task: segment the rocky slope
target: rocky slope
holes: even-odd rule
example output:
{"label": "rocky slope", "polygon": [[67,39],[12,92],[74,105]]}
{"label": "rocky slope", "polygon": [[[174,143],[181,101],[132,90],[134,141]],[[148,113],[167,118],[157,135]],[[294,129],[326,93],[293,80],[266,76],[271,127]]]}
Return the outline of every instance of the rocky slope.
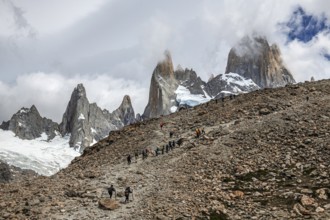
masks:
{"label": "rocky slope", "polygon": [[272,88],[282,86],[284,86],[289,83],[294,83],[295,81],[292,75],[289,71],[283,64],[280,56],[280,52],[279,47],[275,44],[270,46],[265,38],[261,37],[250,37],[246,36],[233,48],[231,49],[229,53],[227,62],[226,73],[236,73],[246,78],[251,79],[261,88]]}
{"label": "rocky slope", "polygon": [[108,135],[109,131],[121,129],[125,125],[132,124],[135,120],[135,115],[129,96],[125,96],[121,105],[115,111],[111,113],[98,107],[95,103],[89,104],[84,86],[80,83],[74,90],[72,94],[66,110],[63,116],[62,123],[60,124],[60,128],[62,135],[71,134],[70,139],[70,146],[77,148],[81,151],[92,144],[92,143],[101,139]]}
{"label": "rocky slope", "polygon": [[[258,90],[247,94],[241,94],[232,99],[226,97],[223,101],[213,101],[160,118],[137,123],[111,133],[109,137],[86,149],[81,157],[76,158],[69,167],[49,178],[43,177],[10,184],[0,184],[0,219],[144,219],[275,219],[330,219],[330,133],[330,80],[314,82],[287,86],[282,88]],[[126,162],[126,156],[147,147],[153,149],[157,146],[162,146],[171,140],[183,140],[183,143],[164,155],[151,156],[144,160],[140,157],[129,166]],[[134,191],[134,200],[127,204],[123,204],[123,188],[130,185]],[[117,190],[117,198],[108,202],[106,188],[113,183]],[[195,128],[204,128],[205,134],[199,138],[195,137]],[[115,208],[111,211],[100,208],[100,204],[109,208]],[[174,131],[174,136],[169,139],[169,131]],[[161,122],[165,122],[163,129],[158,128]]]}
{"label": "rocky slope", "polygon": [[4,122],[0,125],[0,129],[13,131],[19,138],[31,140],[40,137],[43,132],[48,136],[48,140],[54,138],[57,133],[59,133],[59,128],[58,124],[49,119],[45,118],[46,117],[41,117],[36,107],[34,105],[30,108],[22,108],[15,114],[12,117],[8,122]]}

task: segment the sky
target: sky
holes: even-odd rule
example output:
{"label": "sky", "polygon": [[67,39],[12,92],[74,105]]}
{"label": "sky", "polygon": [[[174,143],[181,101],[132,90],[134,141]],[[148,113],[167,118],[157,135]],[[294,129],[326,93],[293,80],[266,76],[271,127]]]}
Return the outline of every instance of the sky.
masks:
{"label": "sky", "polygon": [[130,95],[136,113],[142,113],[147,103],[151,76],[157,62],[161,60],[165,50],[170,50],[174,65],[194,69],[203,80],[207,80],[210,76],[224,73],[226,67],[228,52],[242,37],[256,33],[267,38],[270,44],[277,43],[281,50],[283,62],[292,73],[297,82],[302,82],[313,77],[317,80],[330,78],[330,1],[324,0],[192,0],[169,0],[165,1],[155,0],[33,0],[0,0],[0,121],[7,120],[22,107],[36,106],[42,116],[60,122],[74,87],[79,83],[84,84],[90,102],[96,102],[100,107],[113,111],[119,106],[125,94]]}

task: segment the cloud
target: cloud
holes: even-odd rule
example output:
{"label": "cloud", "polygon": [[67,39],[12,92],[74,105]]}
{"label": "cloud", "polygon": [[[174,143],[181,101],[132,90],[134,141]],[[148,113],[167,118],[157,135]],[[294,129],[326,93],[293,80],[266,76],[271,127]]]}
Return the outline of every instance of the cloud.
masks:
{"label": "cloud", "polygon": [[[36,104],[42,114],[59,121],[75,84],[84,81],[90,99],[103,107],[112,110],[118,106],[124,93],[132,94],[132,100],[138,112],[142,112],[148,98],[148,92],[151,75],[154,68],[166,49],[170,50],[174,65],[180,64],[182,67],[193,68],[202,79],[207,80],[211,74],[219,74],[225,71],[229,50],[245,35],[256,33],[267,37],[269,42],[278,44],[282,52],[284,62],[292,72],[297,81],[309,80],[313,75],[316,79],[329,78],[330,64],[323,55],[330,52],[329,32],[320,32],[307,43],[295,41],[287,42],[288,27],[279,25],[290,21],[292,14],[299,6],[308,14],[317,18],[326,17],[327,26],[329,26],[330,10],[330,2],[320,0],[310,1],[302,1],[224,0],[219,1],[207,0],[202,1],[198,0],[165,1],[143,0],[138,1],[124,0],[99,1],[95,6],[94,1],[82,0],[84,8],[74,7],[80,0],[65,1],[61,0],[51,3],[33,0],[27,0],[19,4],[17,11],[0,7],[0,17],[6,16],[12,23],[15,12],[19,22],[15,25],[23,27],[33,27],[38,34],[36,38],[31,39],[26,35],[19,39],[8,39],[8,34],[14,31],[10,28],[0,30],[0,70],[1,102],[5,101],[7,107],[0,110],[4,120],[21,107]],[[46,82],[51,81],[58,86],[49,91],[46,86],[42,85],[41,81]],[[50,103],[54,100],[60,104],[55,106]],[[64,15],[56,20],[61,11]],[[49,15],[50,20],[44,19]],[[48,94],[42,97],[41,93]],[[93,10],[88,9],[92,6]]]}
{"label": "cloud", "polygon": [[29,107],[35,104],[41,115],[54,120],[60,122],[63,114],[70,99],[71,94],[75,86],[79,83],[83,83],[86,89],[87,97],[91,103],[96,102],[99,107],[112,111],[119,107],[125,94],[130,95],[134,109],[136,113],[142,113],[148,101],[143,98],[148,96],[148,90],[133,81],[128,80],[121,78],[115,78],[105,74],[93,75],[89,76],[83,75],[77,75],[69,78],[57,73],[46,74],[41,72],[18,76],[15,84],[10,85],[0,81],[0,98],[1,102],[0,109],[0,121],[7,120],[22,107]]}

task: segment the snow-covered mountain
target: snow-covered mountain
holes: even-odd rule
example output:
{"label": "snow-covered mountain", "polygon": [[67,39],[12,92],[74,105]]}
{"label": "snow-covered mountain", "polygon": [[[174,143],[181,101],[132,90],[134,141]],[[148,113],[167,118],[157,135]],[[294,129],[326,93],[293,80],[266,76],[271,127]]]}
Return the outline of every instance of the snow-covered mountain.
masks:
{"label": "snow-covered mountain", "polygon": [[105,137],[113,130],[117,130],[128,124],[135,123],[135,117],[134,112],[129,95],[125,96],[122,103],[116,110],[111,113],[108,110],[99,108],[96,103],[89,103],[84,86],[80,83],[74,90],[63,117],[61,124],[56,123],[49,119],[41,117],[37,109],[34,105],[30,108],[23,108],[13,115],[9,121],[3,122],[0,126],[0,160],[12,165],[25,169],[31,169],[42,175],[51,175],[55,173],[60,169],[66,167],[74,157],[79,156],[85,148]]}
{"label": "snow-covered mountain", "polygon": [[218,99],[229,95],[249,92],[260,89],[278,87],[283,86],[289,83],[295,83],[294,78],[287,68],[283,65],[280,54],[280,50],[276,44],[270,46],[265,38],[253,36],[255,37],[245,37],[234,47],[229,52],[226,70],[224,74],[220,74],[212,78],[206,83],[198,77],[195,71],[191,69],[183,69],[179,67],[174,71],[170,53],[166,51],[164,60],[158,63],[152,75],[149,94],[149,101],[142,118],[150,118],[175,112],[182,106],[191,107],[204,103],[212,99]]}

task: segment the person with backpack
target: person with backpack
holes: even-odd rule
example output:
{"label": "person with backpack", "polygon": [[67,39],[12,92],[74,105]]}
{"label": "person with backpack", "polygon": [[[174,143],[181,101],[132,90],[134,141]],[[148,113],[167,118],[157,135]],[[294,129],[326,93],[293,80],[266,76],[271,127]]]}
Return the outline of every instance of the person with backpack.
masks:
{"label": "person with backpack", "polygon": [[139,154],[138,151],[135,151],[135,162],[137,163],[138,158]]}
{"label": "person with backpack", "polygon": [[114,187],[113,186],[112,184],[108,189],[108,192],[111,200],[113,193],[114,191],[115,193],[115,197],[116,195],[116,191]]}
{"label": "person with backpack", "polygon": [[[134,192],[129,188],[131,187],[126,187],[124,194],[125,196],[125,203],[128,203],[129,201],[129,194]],[[132,195],[133,197],[133,194]]]}
{"label": "person with backpack", "polygon": [[128,154],[127,159],[128,165],[132,164],[131,163],[131,156],[132,155]]}

